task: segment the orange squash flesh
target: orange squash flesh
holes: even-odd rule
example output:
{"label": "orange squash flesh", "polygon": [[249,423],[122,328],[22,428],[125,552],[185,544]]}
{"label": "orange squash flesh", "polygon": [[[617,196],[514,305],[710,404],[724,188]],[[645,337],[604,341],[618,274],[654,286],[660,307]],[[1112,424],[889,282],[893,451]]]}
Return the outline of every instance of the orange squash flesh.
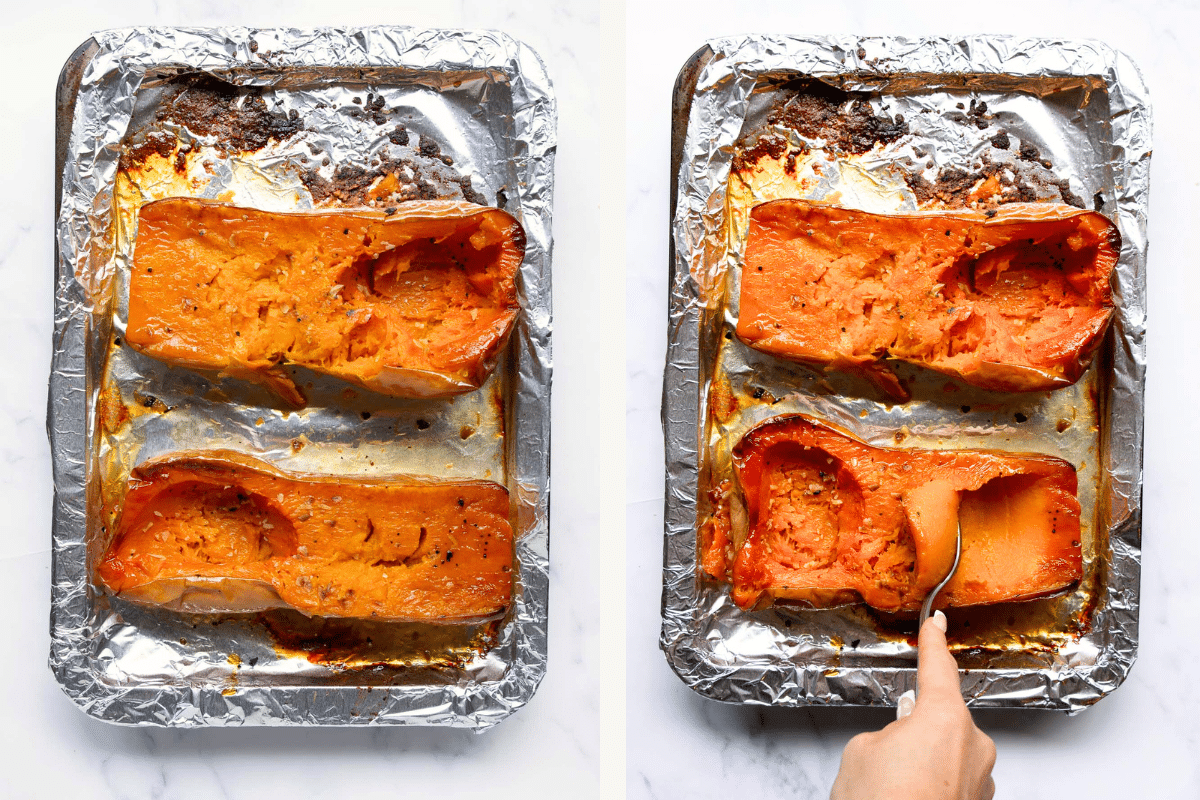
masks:
{"label": "orange squash flesh", "polygon": [[[733,599],[744,608],[758,607],[776,600],[798,601],[821,608],[860,600],[882,611],[916,610],[931,587],[947,574],[953,555],[955,522],[962,523],[963,549],[959,568],[936,602],[940,607],[979,605],[1036,598],[1063,591],[1081,580],[1082,566],[1076,472],[1070,464],[1054,457],[965,450],[947,451],[877,448],[807,417],[796,415],[773,419],[749,431],[734,449],[735,470],[746,510],[746,530],[732,562]],[[720,556],[706,551],[701,558],[709,575],[722,570],[710,569]],[[727,547],[730,538],[706,537],[705,545]],[[915,532],[910,521],[915,514],[924,520]]]}
{"label": "orange squash flesh", "polygon": [[952,571],[958,536],[960,494],[949,480],[933,479],[904,493],[902,500],[905,516],[915,549],[914,589],[924,595],[935,587]]}
{"label": "orange squash flesh", "polygon": [[508,491],[491,482],[452,482],[382,481],[291,475],[250,457],[226,451],[176,455],[134,469],[114,537],[98,570],[100,581],[117,594],[133,600],[193,612],[250,611],[287,606],[309,615],[450,623],[473,621],[501,614],[512,598],[512,537]]}
{"label": "orange squash flesh", "polygon": [[515,278],[524,254],[524,232],[514,218],[500,210],[462,202],[440,201],[406,203],[392,216],[376,211],[267,212],[189,198],[170,198],[141,207],[130,282],[126,339],[137,350],[169,362],[265,383],[293,406],[306,400],[282,367],[293,363],[396,397],[448,396],[478,388],[492,370],[519,311]]}
{"label": "orange squash flesh", "polygon": [[737,335],[753,348],[815,367],[854,373],[867,378],[896,400],[909,395],[883,360],[893,357],[958,377],[969,384],[997,391],[1036,391],[1067,386],[1082,377],[1114,311],[1109,280],[1121,249],[1116,227],[1101,214],[1059,205],[1027,204],[1005,206],[990,217],[981,212],[882,215],[800,200],[776,200],[752,209],[741,280]]}

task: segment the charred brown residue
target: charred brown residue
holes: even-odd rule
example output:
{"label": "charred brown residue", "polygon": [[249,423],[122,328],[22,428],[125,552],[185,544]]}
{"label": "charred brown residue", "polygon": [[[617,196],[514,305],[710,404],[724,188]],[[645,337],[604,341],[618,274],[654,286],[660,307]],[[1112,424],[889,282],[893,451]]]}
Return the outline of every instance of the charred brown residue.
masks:
{"label": "charred brown residue", "polygon": [[[440,160],[444,158],[440,151],[440,147],[436,141],[428,137],[422,136],[420,140],[418,149],[421,155],[430,158],[436,158]],[[447,164],[449,165],[453,163],[452,160]]]}
{"label": "charred brown residue", "polygon": [[482,205],[486,204],[486,198],[481,194],[474,190],[470,176],[462,176],[459,180],[459,187],[465,199],[470,202]]}
{"label": "charred brown residue", "polygon": [[1018,157],[1024,161],[1036,163],[1048,169],[1052,167],[1052,163],[1049,160],[1041,158],[1040,150],[1034,145],[1028,142],[1022,142],[1018,151]]}
{"label": "charred brown residue", "polygon": [[387,123],[387,115],[385,111],[385,103],[384,98],[380,95],[375,95],[368,93],[366,105],[364,110],[366,115],[377,125],[382,125]]}
{"label": "charred brown residue", "polygon": [[788,128],[808,139],[824,139],[824,149],[831,152],[860,155],[873,149],[877,144],[884,145],[894,142],[909,133],[908,126],[900,115],[893,118],[885,114],[876,114],[868,101],[870,94],[845,91],[816,80],[797,80],[783,84],[783,99],[770,113],[767,119],[769,125]]}
{"label": "charred brown residue", "polygon": [[[393,162],[389,160],[376,169],[368,169],[356,164],[345,164],[337,166],[330,178],[323,177],[316,168],[301,173],[301,179],[317,204],[333,200],[346,205],[362,205],[370,203],[368,192],[385,174],[396,174],[404,164],[400,161]],[[431,199],[436,196],[435,192],[414,178],[412,199]]]}
{"label": "charred brown residue", "polygon": [[808,153],[808,147],[798,149],[791,147],[785,137],[771,133],[766,133],[759,136],[747,147],[739,147],[733,159],[732,167],[735,172],[741,172],[752,168],[764,157],[777,160],[787,154],[785,169],[788,174],[794,175],[796,157]]}
{"label": "charred brown residue", "polygon": [[177,173],[182,175],[187,173],[187,156],[192,150],[192,146],[185,144],[181,144],[175,156],[174,164],[174,168]]}
{"label": "charred brown residue", "polygon": [[99,398],[99,411],[101,426],[108,433],[112,434],[131,421],[146,414],[165,414],[173,410],[161,398],[134,390],[132,402],[127,403],[116,386],[110,386],[101,392]]}
{"label": "charred brown residue", "polygon": [[868,102],[869,94],[844,91],[819,81],[795,80],[781,85],[781,96],[767,116],[767,130],[750,132],[736,144],[732,167],[735,172],[748,172],[764,160],[784,161],[784,172],[795,177],[797,159],[811,152],[811,147],[807,142],[794,143],[777,128],[790,129],[806,139],[823,141],[822,149],[832,154],[862,155],[878,145],[889,144],[909,133],[908,127],[900,114],[893,118],[883,114],[876,114]]}
{"label": "charred brown residue", "polygon": [[135,403],[143,409],[162,414],[172,410],[164,401],[155,396],[134,391],[134,397]]}
{"label": "charred brown residue", "polygon": [[[454,168],[455,159],[441,150],[441,145],[426,133],[415,139],[382,94],[368,92],[336,111],[381,127],[388,140],[384,150],[366,159],[331,164],[330,155],[314,142],[306,142],[308,153],[298,155],[284,168],[295,171],[317,205],[374,206],[394,212],[400,204],[411,201],[461,198],[468,202],[486,206],[488,200],[474,188],[471,177]],[[119,167],[138,182],[137,170],[155,155],[167,161],[177,174],[185,177],[197,161],[210,176],[217,174],[213,158],[198,158],[200,147],[178,137],[176,129],[182,127],[219,151],[216,158],[257,151],[270,144],[285,140],[306,129],[297,111],[284,112],[274,105],[266,88],[238,86],[207,74],[190,73],[169,81],[149,125],[132,133],[124,146]],[[330,108],[328,104],[318,101],[316,108]]]}
{"label": "charred brown residue", "polygon": [[398,202],[443,198],[455,189],[459,190],[466,201],[482,205],[486,204],[486,199],[473,188],[470,176],[439,177],[413,159],[384,157],[370,169],[354,164],[339,165],[327,179],[315,168],[300,172],[300,178],[317,204],[333,201],[343,205],[373,205],[390,206]]}
{"label": "charred brown residue", "polygon": [[230,152],[257,151],[272,141],[285,139],[304,128],[297,113],[285,114],[268,109],[262,89],[238,87],[207,74],[188,74],[175,79],[169,84],[149,129],[135,136],[122,152],[119,165],[122,170],[131,170],[142,164],[153,154],[167,159],[174,154],[174,170],[183,175],[187,170],[187,157],[192,148],[185,144],[181,145],[174,134],[164,129],[164,124],[169,122],[186,128],[194,134],[215,137],[215,147]]}
{"label": "charred brown residue", "polygon": [[[995,160],[990,153],[984,153],[973,169],[969,170],[950,165],[939,170],[934,178],[930,179],[919,173],[908,175],[905,179],[920,205],[938,201],[949,207],[962,207],[978,202],[990,205],[1013,202],[1037,202],[1043,200],[1056,200],[1083,209],[1084,201],[1070,190],[1069,181],[1041,173],[1034,166],[1024,167],[1021,162],[1031,162],[1044,168],[1050,162],[1037,159],[1020,158],[1014,162]],[[993,146],[1000,135],[1004,136],[1005,150],[1010,145],[1008,133],[993,136]]]}
{"label": "charred brown residue", "polygon": [[[750,132],[736,144],[732,167],[735,172],[747,172],[766,160],[783,161],[786,174],[796,175],[796,157],[809,153],[810,145],[799,148],[777,129],[788,128],[805,139],[824,141],[819,147],[832,157],[861,155],[880,145],[891,144],[911,132],[902,115],[889,116],[872,108],[869,93],[846,91],[819,81],[805,79],[792,81],[779,85],[780,97],[766,117],[767,129]],[[984,101],[973,99],[944,114],[946,119],[983,132],[983,141],[992,146],[973,164],[954,164],[935,170],[932,159],[904,176],[919,205],[940,204],[946,207],[980,206],[989,209],[1005,203],[1058,201],[1084,209],[1085,201],[1071,190],[1069,180],[1054,176],[1050,159],[1043,158],[1038,147],[1030,142],[1016,142],[1008,131],[996,129],[995,118]]]}
{"label": "charred brown residue", "polygon": [[310,617],[288,610],[262,612],[256,618],[274,640],[276,654],[285,657],[302,657],[314,664],[326,664],[348,669],[394,668],[407,670],[416,667],[443,669],[461,668],[494,645],[500,623],[493,621],[472,625],[439,625],[354,619]]}
{"label": "charred brown residue", "polygon": [[969,196],[979,181],[984,180],[989,176],[982,173],[971,173],[955,167],[947,167],[939,170],[936,178],[932,181],[919,174],[907,176],[906,180],[920,204],[936,200],[951,206],[959,206],[966,205]]}
{"label": "charred brown residue", "polygon": [[[1078,613],[1063,621],[1060,603],[1066,592],[1053,597],[984,606],[956,607],[947,615],[949,620],[948,641],[951,650],[961,657],[1007,655],[1016,651],[1028,657],[1037,658],[1055,653],[1065,640],[1079,635],[1087,626]],[[858,605],[846,611],[874,630],[882,641],[905,642],[915,648],[917,643],[916,612],[888,613],[863,605]]]}
{"label": "charred brown residue", "polygon": [[[983,130],[989,127],[993,118],[988,112],[988,107],[986,102],[971,99],[969,108],[963,113],[956,111],[949,113],[945,116],[953,121]],[[1008,149],[1006,144],[1002,149]],[[961,102],[958,107],[962,108]]]}
{"label": "charred brown residue", "polygon": [[1058,189],[1063,202],[1067,204],[1081,209],[1086,207],[1085,201],[1079,196],[1073,193],[1070,188],[1070,184],[1068,179],[1062,179],[1057,182]]}
{"label": "charred brown residue", "polygon": [[752,387],[748,385],[744,389],[753,399],[758,400],[765,404],[774,404],[779,402],[781,398],[777,398],[770,392],[763,387]]}
{"label": "charred brown residue", "polygon": [[123,170],[129,170],[145,162],[151,155],[157,155],[163,158],[169,158],[175,151],[177,141],[175,136],[166,132],[157,130],[149,130],[141,138],[126,145],[121,154],[119,161],[119,168]]}
{"label": "charred brown residue", "polygon": [[239,87],[206,74],[185,76],[176,80],[155,116],[159,122],[172,121],[184,126],[195,134],[215,136],[219,147],[240,151],[256,151],[273,141],[283,140],[301,130],[303,126],[296,112],[289,114],[273,111],[268,108],[261,89]]}

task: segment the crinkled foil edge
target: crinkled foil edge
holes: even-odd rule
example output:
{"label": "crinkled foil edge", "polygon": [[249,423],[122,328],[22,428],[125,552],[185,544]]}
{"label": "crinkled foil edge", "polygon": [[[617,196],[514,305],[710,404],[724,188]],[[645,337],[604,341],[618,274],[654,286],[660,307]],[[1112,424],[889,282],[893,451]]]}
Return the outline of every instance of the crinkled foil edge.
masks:
{"label": "crinkled foil edge", "polygon": [[[170,726],[416,724],[488,729],[528,702],[544,675],[547,659],[551,346],[551,230],[557,111],[551,82],[538,55],[526,45],[496,31],[423,30],[401,27],[260,30],[245,28],[189,29],[150,27],[104,31],[93,36],[98,49],[84,68],[62,178],[61,210],[56,223],[55,319],[48,410],[54,489],[52,532],[51,643],[49,665],[67,695],[92,717],[121,724]],[[503,72],[510,84],[514,109],[515,154],[527,248],[522,268],[521,322],[514,333],[516,362],[511,419],[515,420],[511,488],[517,501],[517,586],[511,623],[516,655],[498,682],[372,687],[371,714],[351,713],[361,686],[253,686],[225,695],[221,686],[146,685],[117,687],[100,682],[88,659],[90,597],[86,540],[87,437],[94,420],[87,418],[97,376],[88,375],[86,343],[92,311],[85,290],[75,279],[77,265],[103,247],[110,216],[117,163],[139,85],[150,68],[175,66],[212,71],[263,66],[251,60],[250,40],[262,32],[281,45],[272,55],[271,72],[302,67],[397,67],[415,70],[485,69]]]}
{"label": "crinkled foil edge", "polygon": [[[915,686],[915,668],[849,667],[766,659],[726,664],[715,658],[697,617],[700,592],[696,531],[701,435],[706,394],[700,340],[703,298],[694,275],[702,275],[705,243],[718,235],[733,145],[740,132],[751,90],[762,73],[788,71],[815,76],[980,73],[1041,77],[1099,76],[1106,82],[1111,105],[1112,164],[1119,179],[1116,216],[1124,242],[1117,277],[1113,379],[1106,399],[1102,449],[1106,460],[1101,502],[1112,550],[1107,588],[1098,603],[1089,634],[1098,652],[1094,665],[1050,670],[1018,669],[975,670],[962,674],[963,693],[973,707],[1020,707],[1080,711],[1115,689],[1126,678],[1136,657],[1138,635],[1145,358],[1147,223],[1151,130],[1150,100],[1144,82],[1132,60],[1102,43],[980,35],[954,38],[822,37],[749,36],[711,40],[699,53],[712,54],[698,74],[683,146],[671,233],[672,251],[663,413],[666,454],[665,527],[661,646],[670,665],[685,684],[704,696],[724,702],[782,706],[823,705],[895,705],[898,695]],[[864,44],[874,58],[865,60]]]}

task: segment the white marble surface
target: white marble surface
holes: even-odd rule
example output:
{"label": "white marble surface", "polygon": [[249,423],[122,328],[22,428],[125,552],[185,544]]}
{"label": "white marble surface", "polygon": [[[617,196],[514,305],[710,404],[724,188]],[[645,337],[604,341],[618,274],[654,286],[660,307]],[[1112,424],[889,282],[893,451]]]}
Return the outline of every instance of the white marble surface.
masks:
{"label": "white marble surface", "polygon": [[986,32],[1101,39],[1129,54],[1141,68],[1152,93],[1155,127],[1151,194],[1144,556],[1139,659],[1124,687],[1073,719],[1060,714],[978,713],[977,720],[996,740],[1000,754],[995,773],[998,798],[1200,798],[1200,702],[1196,697],[1195,667],[1200,658],[1197,565],[1200,555],[1194,507],[1200,428],[1195,408],[1200,382],[1193,368],[1200,326],[1193,300],[1200,294],[1200,272],[1191,238],[1200,227],[1195,68],[1200,17],[1195,3],[1060,2],[800,2],[751,4],[692,0],[685,12],[631,4],[627,24],[627,148],[628,360],[627,461],[628,593],[627,796],[631,798],[723,797],[825,798],[838,766],[842,747],[854,733],[884,725],[892,715],[884,711],[768,711],[718,705],[692,694],[671,672],[654,645],[658,631],[662,554],[662,447],[659,414],[665,334],[670,96],[676,72],[705,39],[743,32],[903,34]]}
{"label": "white marble surface", "polygon": [[[620,228],[599,229],[598,221],[618,218],[624,183],[620,170],[623,125],[621,40],[623,6],[592,2],[574,10],[552,2],[255,2],[25,2],[4,4],[0,57],[4,76],[0,169],[0,281],[8,300],[0,305],[4,381],[0,382],[0,506],[7,511],[0,544],[0,582],[12,603],[0,649],[0,798],[142,798],[387,797],[611,797],[622,793],[624,754],[622,637],[624,615],[621,524],[623,415],[617,402],[622,372],[621,321],[599,297],[611,297],[611,278],[623,243]],[[137,730],[114,727],[88,719],[61,693],[46,665],[48,650],[50,463],[45,427],[46,389],[51,344],[54,88],[62,62],[95,29],[148,23],[287,25],[391,24],[502,29],[535,48],[547,63],[561,105],[554,230],[555,347],[552,524],[552,580],[549,673],[531,704],[487,735],[437,729],[337,730],[225,729],[194,731]],[[598,452],[593,446],[598,429],[616,444]]]}

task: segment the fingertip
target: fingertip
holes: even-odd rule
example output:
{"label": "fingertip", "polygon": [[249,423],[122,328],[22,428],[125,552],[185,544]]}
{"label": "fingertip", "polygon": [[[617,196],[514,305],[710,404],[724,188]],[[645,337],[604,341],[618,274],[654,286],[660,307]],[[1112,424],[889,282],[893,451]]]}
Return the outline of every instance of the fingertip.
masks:
{"label": "fingertip", "polygon": [[918,650],[936,642],[939,650],[947,647],[947,630],[948,624],[946,616],[939,610],[929,617],[918,632]]}
{"label": "fingertip", "polygon": [[960,684],[956,661],[948,649],[944,625],[946,621],[944,615],[939,614],[928,619],[919,633],[918,652],[918,697],[927,695],[931,696],[958,697],[961,703]]}

